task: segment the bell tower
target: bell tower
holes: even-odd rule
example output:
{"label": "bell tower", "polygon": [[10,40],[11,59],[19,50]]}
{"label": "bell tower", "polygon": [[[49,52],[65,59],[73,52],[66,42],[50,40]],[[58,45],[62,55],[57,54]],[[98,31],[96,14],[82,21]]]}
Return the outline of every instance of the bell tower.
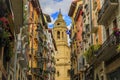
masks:
{"label": "bell tower", "polygon": [[59,53],[55,54],[56,64],[56,71],[55,80],[70,80],[70,49],[68,45],[68,39],[66,31],[67,31],[67,27],[62,15],[61,11],[60,9],[58,17],[54,24],[53,33],[53,34],[56,44],[58,52]]}
{"label": "bell tower", "polygon": [[55,21],[53,31],[55,40],[57,45],[66,45],[67,47],[68,43],[67,34],[66,35],[67,28],[66,24],[61,13],[61,11],[59,11],[58,19]]}

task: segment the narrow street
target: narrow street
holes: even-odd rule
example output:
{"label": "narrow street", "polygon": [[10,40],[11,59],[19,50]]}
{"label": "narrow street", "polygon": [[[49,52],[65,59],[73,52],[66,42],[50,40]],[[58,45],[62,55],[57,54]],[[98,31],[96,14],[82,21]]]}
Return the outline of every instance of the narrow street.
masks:
{"label": "narrow street", "polygon": [[120,80],[120,0],[0,0],[0,80]]}

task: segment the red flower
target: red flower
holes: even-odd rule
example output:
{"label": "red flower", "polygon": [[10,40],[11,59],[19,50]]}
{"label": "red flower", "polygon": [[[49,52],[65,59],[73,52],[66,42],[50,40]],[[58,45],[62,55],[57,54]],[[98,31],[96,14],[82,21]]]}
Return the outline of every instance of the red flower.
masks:
{"label": "red flower", "polygon": [[4,24],[8,24],[8,20],[4,17],[2,17],[1,19],[0,17],[0,22],[1,20]]}
{"label": "red flower", "polygon": [[115,28],[114,26],[113,31],[119,31],[119,30],[116,26]]}

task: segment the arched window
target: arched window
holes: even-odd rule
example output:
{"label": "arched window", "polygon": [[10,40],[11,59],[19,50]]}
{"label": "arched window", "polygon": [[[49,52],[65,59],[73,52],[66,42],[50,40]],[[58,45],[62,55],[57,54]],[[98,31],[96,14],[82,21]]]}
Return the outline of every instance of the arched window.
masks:
{"label": "arched window", "polygon": [[59,78],[60,74],[59,71],[57,71],[57,75]]}
{"label": "arched window", "polygon": [[64,38],[64,32],[62,32],[62,38]]}
{"label": "arched window", "polygon": [[57,31],[57,38],[60,39],[60,31]]}

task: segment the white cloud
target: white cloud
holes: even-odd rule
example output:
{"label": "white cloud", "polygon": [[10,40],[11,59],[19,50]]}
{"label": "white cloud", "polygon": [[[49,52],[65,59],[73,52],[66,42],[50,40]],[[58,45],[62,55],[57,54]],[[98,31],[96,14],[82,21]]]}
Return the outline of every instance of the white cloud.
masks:
{"label": "white cloud", "polygon": [[70,7],[70,3],[71,5],[72,0],[64,0],[60,2],[57,2],[53,0],[39,0],[41,5],[42,10],[45,14],[46,13],[50,15],[55,12],[59,10],[60,8],[63,14],[68,14],[69,9]]}
{"label": "white cloud", "polygon": [[[43,13],[51,15],[52,14],[60,10],[58,9],[61,9],[62,14],[64,15],[62,16],[67,16],[69,11],[69,10],[72,0],[65,0],[58,2],[54,0],[39,0]],[[52,22],[48,24],[50,25],[48,26],[52,27],[53,26],[52,23],[53,25],[56,19],[54,20],[51,16]],[[66,20],[66,22],[70,22],[68,21],[70,20],[64,17]],[[68,29],[70,29],[70,25],[69,24]]]}

